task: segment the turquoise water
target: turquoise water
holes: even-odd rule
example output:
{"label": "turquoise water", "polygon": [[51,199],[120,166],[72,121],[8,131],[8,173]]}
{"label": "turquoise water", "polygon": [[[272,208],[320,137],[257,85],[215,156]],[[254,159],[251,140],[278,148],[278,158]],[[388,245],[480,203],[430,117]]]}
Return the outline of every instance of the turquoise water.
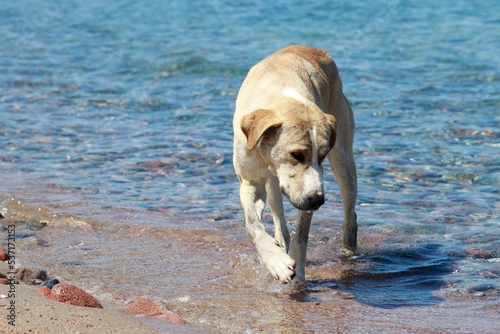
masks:
{"label": "turquoise water", "polygon": [[[0,22],[0,194],[19,197],[33,203],[54,207],[68,205],[70,212],[117,225],[131,223],[157,228],[173,226],[185,229],[219,228],[244,237],[237,182],[232,165],[232,116],[237,90],[251,65],[285,45],[300,43],[326,49],[336,61],[356,119],[355,152],[359,178],[358,221],[360,225],[360,263],[368,265],[336,284],[339,288],[354,294],[360,302],[381,307],[439,304],[443,299],[432,292],[441,290],[499,296],[500,183],[500,14],[498,1],[339,1],[276,1],[271,4],[263,1],[114,1],[110,3],[45,0],[11,2],[1,5]],[[342,213],[338,190],[331,173],[326,172],[327,203],[318,211],[312,233],[319,239],[337,233]],[[318,253],[312,244],[311,265],[319,265],[335,254]],[[369,291],[384,284],[392,287],[386,296]],[[125,209],[141,217],[140,221],[122,215]],[[324,243],[333,250],[339,246],[332,240]],[[381,245],[373,242],[375,236],[385,239]],[[322,285],[311,282],[312,291]],[[288,205],[289,217],[296,215]]]}

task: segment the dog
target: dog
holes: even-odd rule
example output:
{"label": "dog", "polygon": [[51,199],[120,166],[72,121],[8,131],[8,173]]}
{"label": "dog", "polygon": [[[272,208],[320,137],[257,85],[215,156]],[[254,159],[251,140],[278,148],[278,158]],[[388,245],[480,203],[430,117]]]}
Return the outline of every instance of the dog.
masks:
{"label": "dog", "polygon": [[[298,282],[304,282],[308,237],[313,213],[325,203],[322,162],[327,158],[339,185],[344,208],[343,233],[343,248],[352,254],[357,246],[357,216],[355,210],[357,194],[357,182],[356,167],[352,150],[355,124],[352,110],[342,90],[342,84],[336,64],[326,51],[306,46],[292,45],[275,52],[252,67],[243,82],[238,94],[233,122],[234,138],[233,164],[240,183],[240,199],[244,211],[247,235],[257,250],[270,274],[285,284],[297,277]],[[286,196],[291,204],[298,209],[297,226],[292,238],[286,225],[282,194]],[[275,230],[274,238],[267,233],[262,222],[262,212],[267,202],[273,218]]]}

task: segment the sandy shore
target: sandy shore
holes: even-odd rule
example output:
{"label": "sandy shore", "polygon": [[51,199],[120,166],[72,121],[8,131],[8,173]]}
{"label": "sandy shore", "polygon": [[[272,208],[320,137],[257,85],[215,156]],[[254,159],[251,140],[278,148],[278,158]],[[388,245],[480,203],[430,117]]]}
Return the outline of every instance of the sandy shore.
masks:
{"label": "sandy shore", "polygon": [[[259,261],[254,250],[237,224],[228,227],[214,224],[205,229],[158,228],[144,224],[108,224],[54,211],[44,207],[28,205],[14,199],[0,197],[0,225],[16,224],[16,247],[20,262],[27,260],[48,270],[50,277],[75,286],[89,293],[103,305],[105,309],[94,309],[63,304],[39,295],[37,291],[40,286],[23,282],[15,286],[15,328],[7,324],[10,285],[0,285],[0,305],[0,333],[241,333],[245,332],[258,333],[403,333],[496,333],[499,313],[498,291],[488,286],[499,274],[494,270],[484,271],[484,291],[451,290],[445,281],[457,264],[449,260],[429,271],[421,269],[402,274],[396,279],[390,275],[379,275],[369,269],[370,261],[342,261],[332,254],[338,241],[335,237],[324,239],[313,236],[309,252],[311,260],[307,268],[309,283],[305,293],[273,281]],[[385,242],[386,236],[365,231],[360,240],[365,247],[383,254],[377,245]],[[407,261],[412,261],[412,250],[406,247],[401,256]],[[8,231],[4,228],[1,232],[0,246],[5,247]],[[491,255],[478,253],[476,264],[480,264]],[[0,262],[0,275],[6,276],[8,270],[5,262]],[[123,218],[123,211],[115,210],[112,214]],[[188,323],[173,322],[176,315]],[[141,300],[131,309],[130,302]],[[430,253],[436,257],[442,257],[440,253]],[[425,284],[413,285],[420,280]],[[134,216],[133,222],[142,220]],[[145,299],[153,302],[144,305]],[[320,231],[315,235],[326,235]]]}
{"label": "sandy shore", "polygon": [[[56,301],[41,295],[38,291],[44,282],[51,278],[58,277],[56,272],[48,272],[45,268],[30,262],[31,258],[21,256],[27,231],[47,226],[58,227],[68,227],[77,231],[90,230],[98,227],[101,223],[67,214],[56,214],[44,207],[33,207],[22,203],[14,199],[0,196],[0,233],[2,237],[0,244],[0,312],[1,316],[0,325],[0,333],[146,333],[153,333],[162,332],[180,318],[166,310],[158,307],[152,299],[145,305],[133,306],[133,300],[140,296],[131,296],[129,305],[103,304],[105,308],[97,308],[76,306]],[[11,246],[15,257],[11,264],[17,268],[11,269],[7,253]],[[29,273],[20,276],[12,273],[19,271],[19,264]],[[33,274],[39,270],[43,271],[43,275]],[[11,284],[10,279],[15,276],[15,284]],[[16,230],[11,236],[9,228]],[[23,226],[28,226],[29,230],[23,230]]]}
{"label": "sandy shore", "polygon": [[[2,321],[0,321],[0,333],[7,333],[157,333],[152,329],[148,327],[132,316],[115,309],[99,309],[69,305],[52,300],[42,296],[37,293],[38,286],[28,284],[21,282],[13,287],[9,285],[0,285],[0,309],[2,313]],[[0,267],[0,274],[6,276],[8,271],[7,262],[1,262]],[[10,313],[14,316],[6,320]],[[13,301],[15,308],[10,306]]]}

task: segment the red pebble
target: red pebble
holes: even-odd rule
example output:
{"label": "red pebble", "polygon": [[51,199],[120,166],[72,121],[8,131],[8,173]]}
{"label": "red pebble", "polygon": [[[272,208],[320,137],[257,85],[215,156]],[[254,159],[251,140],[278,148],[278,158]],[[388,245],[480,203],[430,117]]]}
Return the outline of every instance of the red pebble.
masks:
{"label": "red pebble", "polygon": [[51,290],[50,298],[60,302],[78,306],[90,307],[95,308],[103,308],[101,304],[92,296],[81,289],[72,285],[65,283],[59,283],[54,286]]}
{"label": "red pebble", "polygon": [[0,247],[0,260],[1,262],[6,261],[8,257],[6,252],[2,249]]}
{"label": "red pebble", "polygon": [[175,324],[184,324],[187,322],[176,314],[170,311],[167,305],[161,301],[153,300],[145,298],[135,298],[127,304],[127,307],[125,307],[125,311],[136,314],[141,314],[151,316],[156,319],[165,320]]}
{"label": "red pebble", "polygon": [[4,278],[0,278],[0,284],[7,285],[9,284],[8,280]]}
{"label": "red pebble", "polygon": [[125,307],[125,311],[136,314],[142,314],[150,316],[159,315],[163,313],[162,305],[158,302],[150,299],[144,298],[135,298],[127,304],[127,307]]}
{"label": "red pebble", "polygon": [[51,293],[51,289],[47,288],[49,287],[43,286],[39,288],[38,291],[39,294],[44,296],[46,297],[50,297]]}

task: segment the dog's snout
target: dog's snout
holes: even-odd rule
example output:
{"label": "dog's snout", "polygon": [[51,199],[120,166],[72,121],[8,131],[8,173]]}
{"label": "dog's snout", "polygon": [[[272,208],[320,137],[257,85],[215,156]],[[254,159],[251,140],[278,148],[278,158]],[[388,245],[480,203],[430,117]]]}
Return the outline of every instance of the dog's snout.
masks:
{"label": "dog's snout", "polygon": [[312,210],[316,210],[320,207],[325,203],[324,195],[322,194],[317,196],[316,196],[312,198],[311,199],[310,205],[312,209]]}
{"label": "dog's snout", "polygon": [[306,206],[308,209],[309,210],[314,210],[312,211],[319,209],[325,202],[324,194],[321,192],[317,192],[317,193],[313,195],[308,197],[306,202]]}

